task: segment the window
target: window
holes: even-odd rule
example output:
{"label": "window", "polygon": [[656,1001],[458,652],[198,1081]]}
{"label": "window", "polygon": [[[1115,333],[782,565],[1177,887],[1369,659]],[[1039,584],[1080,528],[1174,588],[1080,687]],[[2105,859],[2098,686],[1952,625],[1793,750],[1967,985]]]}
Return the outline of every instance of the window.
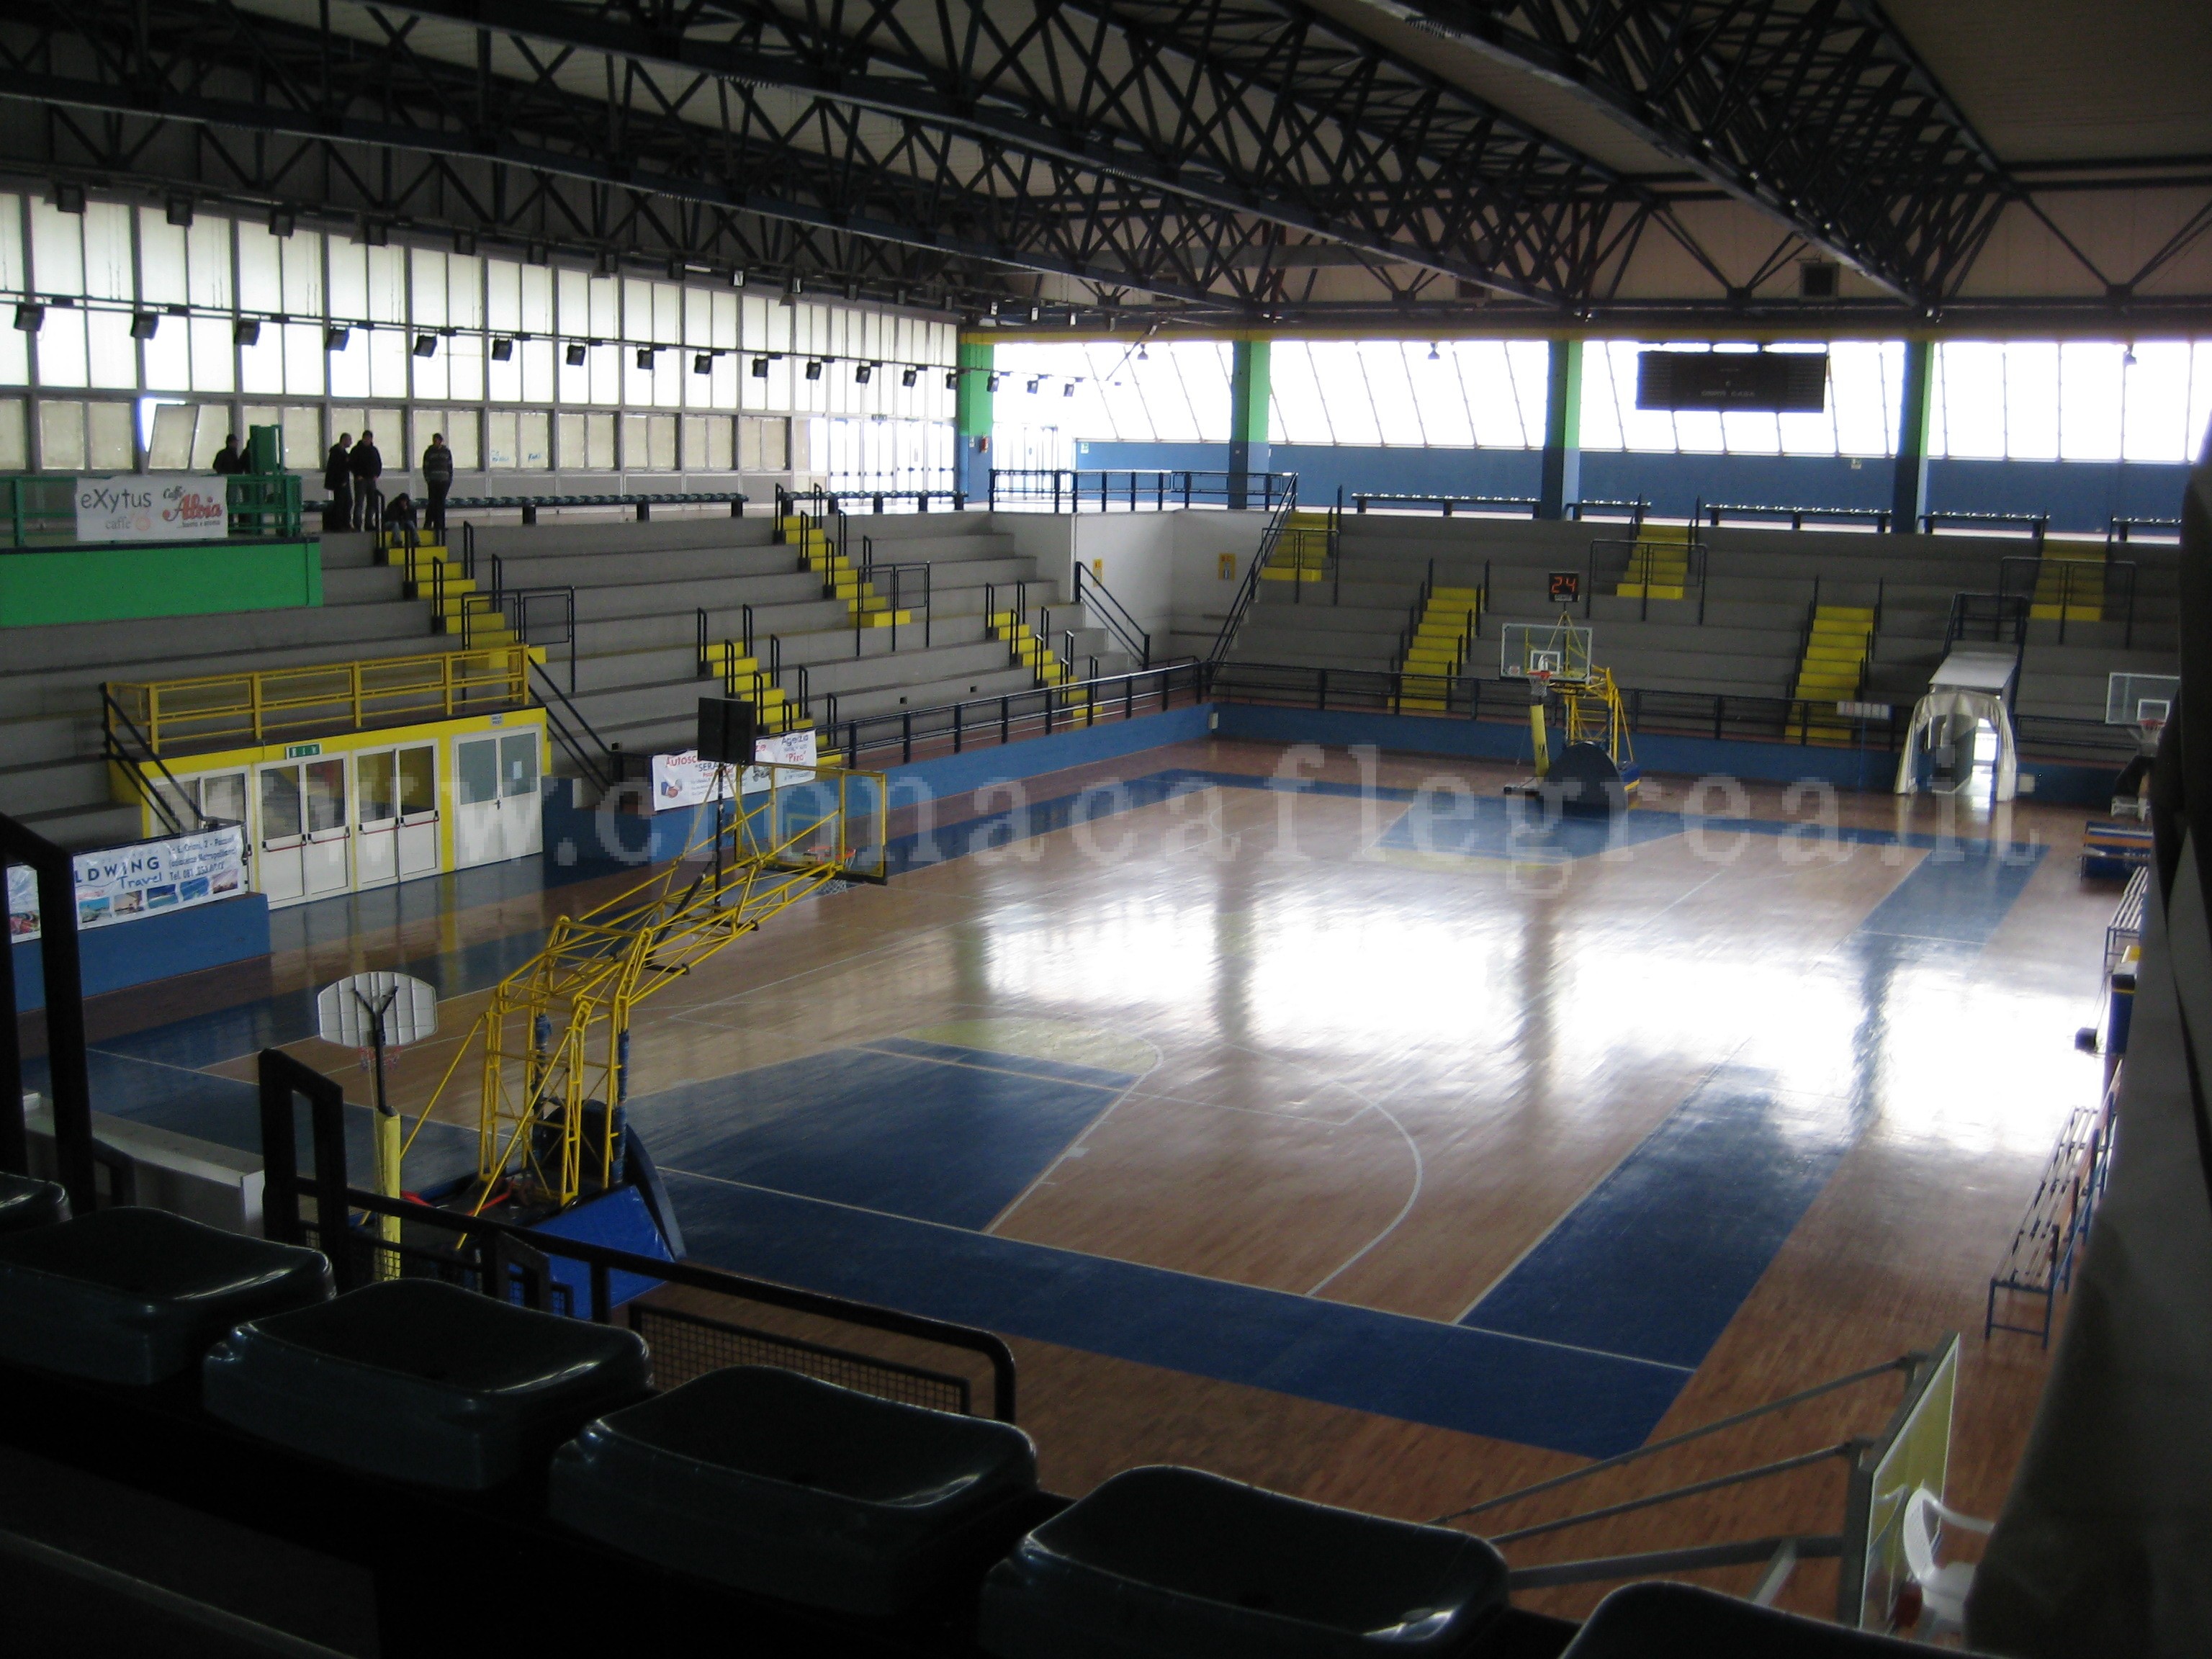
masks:
{"label": "window", "polygon": [[682,460],[685,471],[726,471],[733,468],[734,420],[726,416],[685,416],[681,424]]}
{"label": "window", "polygon": [[738,465],[744,471],[783,472],[790,470],[790,422],[787,418],[749,416],[742,419]]}
{"label": "window", "polygon": [[25,399],[19,398],[0,398],[0,471],[17,472],[29,471]]}
{"label": "window", "polygon": [[611,414],[595,412],[587,414],[562,413],[559,417],[557,465],[564,471],[613,471],[615,467],[615,417]]}
{"label": "window", "polygon": [[622,418],[622,467],[626,471],[673,471],[677,465],[677,417],[672,415],[625,414]]}

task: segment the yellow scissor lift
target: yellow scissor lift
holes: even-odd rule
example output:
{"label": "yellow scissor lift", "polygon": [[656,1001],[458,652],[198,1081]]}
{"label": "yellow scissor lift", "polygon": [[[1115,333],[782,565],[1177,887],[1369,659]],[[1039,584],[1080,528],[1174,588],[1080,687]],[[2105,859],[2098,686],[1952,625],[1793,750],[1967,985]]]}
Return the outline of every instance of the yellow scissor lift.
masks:
{"label": "yellow scissor lift", "polygon": [[702,809],[703,828],[678,858],[621,896],[555,924],[542,951],[498,984],[408,1138],[408,1146],[442,1103],[465,1097],[469,1056],[478,1058],[478,1168],[464,1200],[472,1213],[507,1194],[531,1210],[563,1209],[601,1188],[618,1154],[617,1112],[629,1091],[630,1033],[635,1011],[647,998],[784,909],[837,880],[885,880],[884,780],[881,773],[772,766],[768,787]]}

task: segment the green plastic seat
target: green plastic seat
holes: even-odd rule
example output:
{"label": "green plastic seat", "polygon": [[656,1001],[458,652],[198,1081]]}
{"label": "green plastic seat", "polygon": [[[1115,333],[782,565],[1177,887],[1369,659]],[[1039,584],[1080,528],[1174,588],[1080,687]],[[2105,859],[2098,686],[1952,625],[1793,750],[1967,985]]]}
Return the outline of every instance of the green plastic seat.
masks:
{"label": "green plastic seat", "polygon": [[398,1279],[363,1288],[319,1306],[242,1325],[206,1358],[202,1395],[208,1412],[268,1441],[358,1471],[451,1490],[486,1491],[541,1469],[554,1449],[595,1416],[643,1398],[651,1381],[648,1352],[635,1333],[531,1310],[431,1279]]}
{"label": "green plastic seat", "polygon": [[0,1358],[94,1381],[149,1388],[191,1373],[211,1346],[241,1321],[325,1302],[333,1291],[329,1264],[319,1252],[239,1235],[157,1210],[125,1206],[0,1237]]}
{"label": "green plastic seat", "polygon": [[1192,1469],[1156,1466],[1123,1472],[1030,1534],[987,1577],[981,1607],[980,1644],[1006,1659],[1355,1659],[1355,1656],[1428,1656],[1467,1653],[1507,1602],[1506,1564],[1483,1539],[1309,1503]]}
{"label": "green plastic seat", "polygon": [[655,1399],[596,1420],[555,1456],[548,1501],[554,1518],[634,1556],[732,1587],[862,1616],[894,1615],[957,1583],[971,1587],[1026,1526],[1037,1482],[1034,1447],[1013,1425],[889,1401],[776,1368],[738,1367],[712,1372]]}
{"label": "green plastic seat", "polygon": [[70,1219],[71,1212],[65,1190],[58,1183],[0,1171],[0,1235],[56,1224]]}

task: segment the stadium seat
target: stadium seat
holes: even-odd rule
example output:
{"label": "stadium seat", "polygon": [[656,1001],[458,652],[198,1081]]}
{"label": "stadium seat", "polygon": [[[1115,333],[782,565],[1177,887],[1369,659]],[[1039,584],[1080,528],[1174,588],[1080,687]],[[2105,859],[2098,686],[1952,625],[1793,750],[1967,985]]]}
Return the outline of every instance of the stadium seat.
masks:
{"label": "stadium seat", "polygon": [[69,1219],[71,1213],[65,1190],[57,1183],[0,1171],[0,1235],[56,1224]]}
{"label": "stadium seat", "polygon": [[348,1468],[451,1490],[489,1491],[533,1468],[592,1417],[641,1399],[649,1388],[649,1356],[635,1333],[529,1310],[434,1280],[403,1279],[368,1286],[321,1305],[241,1325],[206,1358],[203,1398],[210,1413],[256,1436]]}
{"label": "stadium seat", "polygon": [[896,1614],[928,1599],[935,1588],[963,1579],[969,1586],[1035,1517],[1036,1455],[1028,1437],[1013,1425],[885,1401],[787,1370],[742,1366],[711,1372],[665,1395],[595,1421],[556,1455],[550,1479],[549,1508],[555,1519],[633,1556],[737,1588],[861,1616]]}
{"label": "stadium seat", "polygon": [[978,1637],[986,1651],[1010,1659],[1121,1659],[1139,1654],[1230,1659],[1330,1659],[1382,1651],[1411,1656],[1463,1653],[1508,1600],[1505,1562],[1486,1541],[1467,1534],[1315,1504],[1194,1470],[1158,1466],[1125,1471],[1032,1532],[986,1579]]}
{"label": "stadium seat", "polygon": [[120,1206],[0,1237],[0,1351],[10,1361],[93,1381],[145,1387],[185,1376],[197,1368],[209,1347],[239,1322],[323,1302],[332,1294],[330,1266],[318,1252],[238,1235],[157,1210]]}
{"label": "stadium seat", "polygon": [[1732,1596],[1682,1583],[1651,1580],[1617,1589],[1601,1603],[1560,1659],[1710,1659],[1721,1655],[1759,1656],[1759,1659],[1899,1659],[1929,1651],[1924,1646],[1777,1611]]}

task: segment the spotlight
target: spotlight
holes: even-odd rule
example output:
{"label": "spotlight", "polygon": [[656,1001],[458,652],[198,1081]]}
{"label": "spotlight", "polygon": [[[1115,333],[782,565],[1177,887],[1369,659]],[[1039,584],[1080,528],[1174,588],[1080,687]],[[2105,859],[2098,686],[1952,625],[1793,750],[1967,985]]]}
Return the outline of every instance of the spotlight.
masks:
{"label": "spotlight", "polygon": [[733,269],[731,274],[731,284],[733,288],[743,289],[746,284],[747,273],[743,267]]}
{"label": "spotlight", "polygon": [[155,337],[160,320],[159,314],[152,312],[138,312],[132,316],[130,331],[132,338],[143,341]]}
{"label": "spotlight", "polygon": [[860,283],[855,280],[849,280],[846,283],[844,290],[846,299],[849,301],[857,301],[860,296]]}
{"label": "spotlight", "polygon": [[692,363],[693,373],[699,375],[708,375],[711,374],[713,364],[713,354],[706,352],[695,353]]}
{"label": "spotlight", "polygon": [[1027,383],[1026,391],[1030,395],[1036,395],[1039,391],[1041,384],[1041,377],[1030,379]]}
{"label": "spotlight", "polygon": [[347,349],[349,342],[350,328],[343,325],[332,325],[325,329],[325,347],[327,351],[340,352]]}
{"label": "spotlight", "polygon": [[1437,343],[1431,342],[1427,360],[1432,362],[1440,361],[1440,351]]}
{"label": "spotlight", "polygon": [[684,280],[688,270],[686,262],[679,258],[672,258],[666,262],[666,279],[672,283],[679,283]]}
{"label": "spotlight", "polygon": [[167,222],[173,227],[187,228],[192,224],[194,214],[192,200],[187,197],[170,197],[166,204]]}
{"label": "spotlight", "polygon": [[415,337],[412,347],[412,356],[418,359],[426,360],[434,356],[437,348],[437,337],[432,333],[419,334]]}
{"label": "spotlight", "polygon": [[807,362],[804,373],[805,379],[810,381],[818,381],[822,377],[823,363],[817,359]]}
{"label": "spotlight", "polygon": [[57,183],[53,187],[52,204],[58,212],[81,216],[85,210],[86,198],[83,188],[78,185],[69,183]]}
{"label": "spotlight", "polygon": [[295,215],[289,209],[277,208],[271,210],[268,225],[269,234],[278,238],[289,238],[295,234],[296,227]]}
{"label": "spotlight", "polygon": [[908,367],[902,371],[901,377],[901,386],[905,388],[913,388],[916,384],[919,372],[915,368]]}
{"label": "spotlight", "polygon": [[796,296],[802,295],[805,291],[803,278],[798,274],[794,273],[788,278],[787,291],[790,295]]}
{"label": "spotlight", "polygon": [[948,370],[945,378],[945,389],[949,392],[957,393],[959,387],[958,370]]}
{"label": "spotlight", "polygon": [[258,344],[261,331],[261,322],[257,319],[240,319],[234,325],[234,341],[240,347],[252,347]]}
{"label": "spotlight", "polygon": [[1147,346],[1141,342],[1137,356],[1138,361],[1149,361]]}
{"label": "spotlight", "polygon": [[525,253],[526,263],[536,266],[544,266],[549,261],[549,249],[544,242],[532,241],[526,244]]}
{"label": "spotlight", "polygon": [[987,391],[994,393],[999,390],[1002,378],[1000,374],[994,373],[988,375],[987,380]]}
{"label": "spotlight", "polygon": [[513,359],[514,341],[507,337],[497,337],[492,340],[490,346],[490,356],[493,361],[504,362]]}
{"label": "spotlight", "polygon": [[764,380],[768,377],[769,360],[764,356],[753,358],[750,373],[753,378]]}
{"label": "spotlight", "polygon": [[382,222],[372,219],[364,216],[358,220],[355,239],[360,245],[369,246],[384,246],[389,244],[389,226]]}
{"label": "spotlight", "polygon": [[603,249],[598,254],[596,263],[597,273],[602,276],[612,276],[618,274],[620,267],[619,256],[612,249]]}
{"label": "spotlight", "polygon": [[13,325],[16,330],[29,333],[38,332],[42,327],[46,307],[36,303],[23,302],[15,305]]}
{"label": "spotlight", "polygon": [[1073,380],[1070,380],[1063,386],[1063,398],[1073,398],[1076,392],[1076,384]]}
{"label": "spotlight", "polygon": [[635,355],[635,366],[641,370],[650,371],[654,368],[655,348],[648,346],[639,347]]}
{"label": "spotlight", "polygon": [[1042,313],[1039,307],[1033,305],[1027,309],[1027,319],[1030,324],[1036,325],[1040,321]]}
{"label": "spotlight", "polygon": [[582,368],[586,361],[586,348],[582,343],[571,342],[566,346],[564,351],[564,362],[567,366],[574,368]]}
{"label": "spotlight", "polygon": [[866,363],[862,363],[856,366],[854,375],[855,384],[868,384],[872,377],[873,365]]}
{"label": "spotlight", "polygon": [[475,255],[477,251],[477,239],[475,232],[465,229],[457,229],[453,234],[453,252],[457,255],[465,257]]}

